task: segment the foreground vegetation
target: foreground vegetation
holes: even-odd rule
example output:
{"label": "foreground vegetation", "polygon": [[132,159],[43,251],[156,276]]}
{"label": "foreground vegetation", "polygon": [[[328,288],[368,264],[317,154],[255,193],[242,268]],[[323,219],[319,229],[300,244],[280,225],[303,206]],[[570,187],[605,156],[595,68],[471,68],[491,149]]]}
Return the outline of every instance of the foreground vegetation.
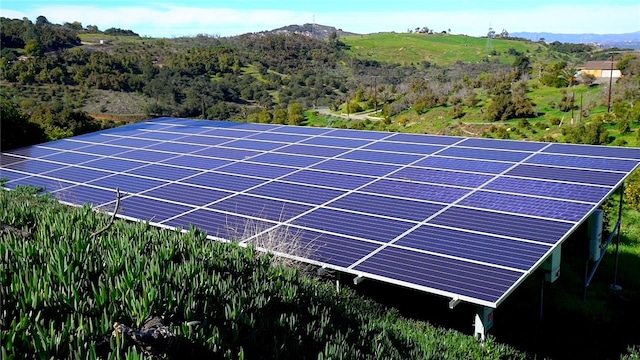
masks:
{"label": "foreground vegetation", "polygon": [[0,309],[0,342],[3,359],[64,359],[121,358],[134,359],[152,357],[125,336],[111,337],[115,322],[138,328],[151,315],[162,316],[175,336],[172,345],[159,344],[155,355],[179,359],[221,358],[230,359],[280,358],[315,359],[397,359],[526,358],[523,354],[508,346],[496,343],[491,337],[483,345],[470,336],[403,318],[395,311],[387,309],[346,289],[337,292],[333,284],[308,277],[291,268],[271,265],[270,256],[257,256],[253,249],[206,240],[205,234],[193,229],[185,233],[156,229],[144,223],[131,223],[117,220],[108,230],[96,235],[109,221],[108,217],[88,207],[69,208],[46,196],[35,196],[32,188],[20,188],[13,191],[0,191],[0,219],[2,239],[0,243]]}

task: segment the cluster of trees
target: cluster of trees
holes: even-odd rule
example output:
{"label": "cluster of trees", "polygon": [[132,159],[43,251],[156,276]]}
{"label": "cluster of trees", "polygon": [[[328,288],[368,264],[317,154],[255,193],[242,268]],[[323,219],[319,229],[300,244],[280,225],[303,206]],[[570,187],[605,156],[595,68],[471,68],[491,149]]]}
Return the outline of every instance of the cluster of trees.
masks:
{"label": "cluster of trees", "polygon": [[16,53],[13,49],[24,49],[27,54],[33,56],[41,56],[44,52],[58,50],[79,45],[81,43],[76,31],[68,27],[51,23],[43,16],[39,16],[33,24],[27,17],[21,20],[17,19],[0,18],[0,41],[2,48],[1,56],[12,60],[16,57]]}

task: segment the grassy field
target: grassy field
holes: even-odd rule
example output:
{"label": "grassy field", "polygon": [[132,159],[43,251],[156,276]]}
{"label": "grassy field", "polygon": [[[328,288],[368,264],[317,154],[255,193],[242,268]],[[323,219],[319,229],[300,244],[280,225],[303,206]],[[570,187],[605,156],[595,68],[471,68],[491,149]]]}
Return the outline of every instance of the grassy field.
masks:
{"label": "grassy field", "polygon": [[[511,48],[522,53],[533,53],[542,45],[522,41],[499,39],[493,39],[489,41],[485,38],[446,34],[390,33],[373,34],[341,37],[341,41],[351,47],[348,53],[356,58],[374,60],[382,62],[399,63],[404,65],[419,64],[425,61],[442,66],[450,65],[457,61],[476,63],[496,56],[502,63],[512,63],[515,57],[506,53]],[[499,54],[495,56],[490,55],[492,50]]]}

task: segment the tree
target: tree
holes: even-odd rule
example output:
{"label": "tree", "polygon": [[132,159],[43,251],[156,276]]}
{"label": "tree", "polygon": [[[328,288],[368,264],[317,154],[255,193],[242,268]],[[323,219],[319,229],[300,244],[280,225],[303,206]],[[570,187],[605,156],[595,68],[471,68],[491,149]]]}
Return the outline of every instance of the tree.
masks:
{"label": "tree", "polygon": [[37,39],[30,39],[25,45],[24,49],[28,56],[39,57],[43,55],[44,54],[44,50],[40,43]]}
{"label": "tree", "polygon": [[293,103],[291,103],[288,107],[288,124],[291,125],[302,125],[303,122],[305,118],[304,116],[304,112],[303,108],[301,104],[297,102]]}
{"label": "tree", "polygon": [[273,124],[286,124],[287,122],[287,112],[285,109],[279,108],[274,111],[273,122]]}
{"label": "tree", "polygon": [[46,141],[45,133],[38,125],[31,122],[21,113],[20,109],[16,104],[9,100],[4,98],[0,98],[0,150],[4,151],[24,146],[40,143]]}

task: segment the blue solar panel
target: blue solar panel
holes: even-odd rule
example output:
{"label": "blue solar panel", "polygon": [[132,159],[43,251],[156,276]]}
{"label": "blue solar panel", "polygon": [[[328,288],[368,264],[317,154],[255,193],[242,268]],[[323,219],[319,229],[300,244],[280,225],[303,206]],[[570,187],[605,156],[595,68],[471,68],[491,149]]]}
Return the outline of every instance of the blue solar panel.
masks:
{"label": "blue solar panel", "polygon": [[206,172],[187,179],[181,180],[181,182],[191,184],[226,190],[237,191],[243,191],[262,183],[265,180],[255,179],[257,178],[242,177],[214,172]]}
{"label": "blue solar panel", "polygon": [[593,204],[588,204],[549,199],[481,191],[477,191],[464,199],[458,203],[459,205],[500,211],[569,221],[578,221],[593,208]]}
{"label": "blue solar panel", "polygon": [[378,151],[356,150],[344,154],[339,158],[364,161],[371,162],[376,162],[392,164],[409,164],[418,160],[423,157],[419,155],[409,154],[403,154],[387,152]]}
{"label": "blue solar panel", "polygon": [[414,181],[440,184],[470,187],[478,187],[494,178],[490,175],[463,173],[443,170],[408,167],[400,170],[389,176],[393,178]]}
{"label": "blue solar panel", "polygon": [[567,154],[579,155],[596,156],[608,158],[612,158],[631,159],[637,161],[640,157],[640,148],[618,147],[612,147],[592,146],[584,145],[562,144],[552,144],[542,152],[548,153]]}
{"label": "blue solar panel", "polygon": [[[146,198],[139,196],[125,197],[121,202],[119,213],[126,216],[157,223],[182,214],[193,209],[190,207],[182,205],[168,203],[164,201]],[[152,214],[147,210],[151,208],[155,209]]]}
{"label": "blue solar panel", "polygon": [[42,186],[63,202],[78,204],[89,203],[111,211],[115,207],[116,187],[125,192],[118,215],[170,227],[198,226],[212,237],[245,241],[261,247],[260,234],[266,231],[285,231],[304,247],[304,254],[282,254],[351,273],[495,308],[501,302],[615,190],[640,163],[640,149],[365,131],[171,118],[167,117],[11,151],[0,155],[0,177],[7,179],[6,187],[12,189],[20,185]]}
{"label": "blue solar panel", "polygon": [[588,184],[614,186],[620,182],[624,177],[625,173],[615,173],[611,172],[576,169],[527,165],[517,165],[515,168],[507,172],[506,175],[538,179],[544,179]]}
{"label": "blue solar panel", "polygon": [[174,181],[188,177],[190,177],[201,172],[202,171],[197,170],[175,167],[158,164],[150,164],[152,165],[147,165],[128,171],[128,173],[143,176],[150,177],[158,179]]}
{"label": "blue solar panel", "polygon": [[380,164],[372,164],[364,162],[360,162],[344,160],[336,160],[332,159],[318,164],[312,167],[314,169],[325,170],[360,175],[379,176],[383,176],[400,168],[399,166]]}
{"label": "blue solar panel", "polygon": [[286,176],[281,179],[283,181],[297,182],[297,183],[331,187],[339,189],[352,190],[372,181],[373,181],[373,178],[354,175],[335,173],[307,170],[299,171]]}
{"label": "blue solar panel", "polygon": [[147,191],[142,194],[145,196],[152,197],[195,206],[203,206],[214,202],[226,197],[233,195],[233,193],[224,191],[176,183],[172,183],[164,186]]}
{"label": "blue solar panel", "polygon": [[293,184],[278,182],[270,182],[249,191],[248,193],[277,199],[293,201],[317,205],[323,204],[335,198],[344,194],[344,191],[329,189],[312,187],[308,186]]}
{"label": "blue solar panel", "polygon": [[56,163],[46,161],[36,160],[31,160],[19,159],[23,161],[13,162],[6,165],[2,164],[4,169],[10,169],[26,173],[37,174],[45,173],[53,170],[60,169],[61,165]]}
{"label": "blue solar panel", "polygon": [[202,156],[194,156],[185,155],[166,159],[162,163],[204,170],[212,170],[231,163],[230,160],[217,159],[213,158],[209,158]]}
{"label": "blue solar panel", "polygon": [[373,219],[369,216],[324,208],[320,208],[294,220],[295,225],[331,232],[373,241],[384,242],[390,241],[415,225],[412,223],[398,220],[382,218],[377,218]]}
{"label": "blue solar panel", "polygon": [[415,166],[419,166],[435,168],[447,170],[456,170],[494,174],[499,174],[513,166],[513,164],[500,162],[471,160],[467,159],[449,158],[436,156],[432,156],[413,164]]}
{"label": "blue solar panel", "polygon": [[607,187],[571,184],[552,181],[545,181],[505,177],[500,177],[492,181],[483,188],[497,191],[517,193],[564,199],[590,202],[596,203],[602,200],[612,189]]}
{"label": "blue solar panel", "polygon": [[420,202],[411,200],[383,197],[359,193],[351,193],[327,205],[332,208],[350,210],[365,213],[410,220],[418,222],[424,220],[442,209],[445,206],[426,202]]}
{"label": "blue solar panel", "polygon": [[588,158],[576,156],[541,154],[536,154],[525,162],[528,163],[546,165],[551,165],[563,167],[568,167],[588,169],[595,169],[617,171],[627,172],[633,170],[637,164],[637,161],[599,158]]}
{"label": "blue solar panel", "polygon": [[121,191],[129,193],[136,193],[151,189],[165,184],[165,182],[161,181],[137,177],[120,174],[109,176],[87,183],[90,185],[106,188],[119,188]]}
{"label": "blue solar panel", "polygon": [[375,182],[362,188],[361,191],[377,194],[396,196],[410,199],[414,199],[446,203],[453,203],[472,190],[467,189],[419,183],[407,181],[386,180],[382,179]]}
{"label": "blue solar panel", "polygon": [[153,150],[164,151],[178,153],[182,154],[186,153],[190,153],[202,150],[206,147],[203,146],[188,144],[168,142],[164,142],[155,145],[149,146],[148,149]]}
{"label": "blue solar panel", "polygon": [[390,151],[404,153],[410,153],[424,155],[431,154],[444,148],[444,146],[422,144],[408,143],[404,143],[384,141],[379,141],[365,147],[363,149],[371,150],[375,150]]}
{"label": "blue solar panel", "polygon": [[283,148],[277,149],[276,152],[295,154],[316,156],[327,157],[333,157],[343,153],[347,151],[346,149],[321,146],[297,145],[291,145]]}
{"label": "blue solar panel", "polygon": [[523,160],[531,154],[526,152],[491,150],[476,148],[469,148],[451,147],[439,152],[438,155],[456,157],[472,159],[487,160],[518,162]]}
{"label": "blue solar panel", "polygon": [[491,303],[495,303],[522,276],[521,272],[507,269],[434,255],[422,253],[406,249],[387,247],[356,266],[352,269],[385,279],[393,279],[409,286],[412,285],[421,287],[432,292],[453,293],[470,298]]}
{"label": "blue solar panel", "polygon": [[220,168],[219,171],[227,173],[233,173],[243,175],[259,177],[270,179],[280,177],[295,171],[295,169],[288,167],[276,166],[260,164],[237,162]]}
{"label": "blue solar panel", "polygon": [[516,235],[520,238],[545,243],[553,244],[560,240],[575,224],[569,223],[507,214],[462,208],[451,207],[428,222],[432,224],[447,226],[455,228],[475,231],[505,236],[512,236]]}
{"label": "blue solar panel", "polygon": [[488,235],[466,232],[459,230],[423,225],[398,241],[394,245],[441,254],[459,258],[465,258],[480,262],[490,263],[522,270],[528,270],[550,249],[550,245],[520,241]]}
{"label": "blue solar panel", "polygon": [[355,148],[363,146],[369,144],[371,140],[354,139],[334,137],[315,137],[310,139],[303,142],[304,144],[311,145],[319,145],[335,147],[351,148]]}
{"label": "blue solar panel", "polygon": [[208,208],[259,218],[282,222],[290,220],[291,218],[311,209],[311,206],[277,200],[267,199],[253,196],[241,195],[237,195],[209,206]]}

